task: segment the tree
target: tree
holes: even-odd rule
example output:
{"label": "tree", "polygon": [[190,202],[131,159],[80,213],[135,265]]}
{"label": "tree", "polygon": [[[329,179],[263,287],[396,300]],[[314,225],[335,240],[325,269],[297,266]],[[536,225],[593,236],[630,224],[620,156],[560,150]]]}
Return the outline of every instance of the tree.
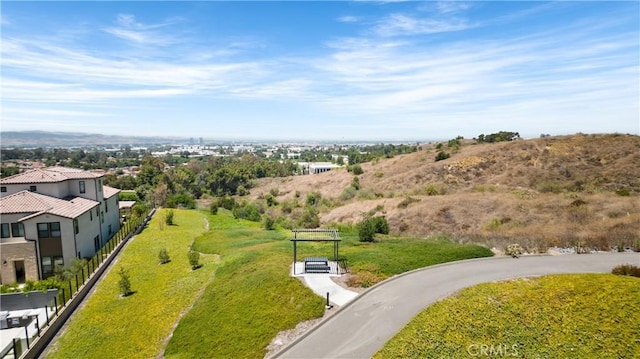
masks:
{"label": "tree", "polygon": [[188,253],[188,260],[192,270],[198,269],[200,266],[199,261],[200,257],[200,253],[191,249]]}
{"label": "tree", "polygon": [[170,210],[167,211],[165,218],[165,223],[168,225],[173,225],[174,223],[174,211],[170,209]]}
{"label": "tree", "polygon": [[131,289],[131,285],[129,276],[126,270],[122,267],[121,266],[119,272],[120,278],[119,282],[118,282],[121,295],[124,297],[131,295],[133,293]]}
{"label": "tree", "polygon": [[444,151],[439,151],[441,152],[438,152],[435,158],[436,163],[438,161],[444,160],[450,157],[450,154]]}
{"label": "tree", "polygon": [[159,258],[160,264],[165,264],[171,261],[167,250],[165,249],[167,248],[162,248],[159,252],[158,256]]}
{"label": "tree", "polygon": [[373,242],[375,233],[375,225],[371,218],[368,217],[363,220],[357,225],[358,229],[358,234],[360,242]]}

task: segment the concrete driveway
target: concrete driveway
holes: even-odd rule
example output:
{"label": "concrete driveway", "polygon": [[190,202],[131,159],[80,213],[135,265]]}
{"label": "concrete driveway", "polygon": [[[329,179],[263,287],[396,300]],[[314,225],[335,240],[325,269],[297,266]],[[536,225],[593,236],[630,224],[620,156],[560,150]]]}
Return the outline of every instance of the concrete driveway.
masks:
{"label": "concrete driveway", "polygon": [[640,266],[640,253],[597,253],[599,254],[547,256],[527,256],[515,259],[509,257],[487,258],[462,261],[433,266],[406,273],[388,280],[373,287],[342,308],[275,356],[277,358],[369,358],[374,354],[415,316],[427,306],[460,290],[481,283],[522,277],[564,273],[579,273],[610,272],[615,265],[628,263]]}

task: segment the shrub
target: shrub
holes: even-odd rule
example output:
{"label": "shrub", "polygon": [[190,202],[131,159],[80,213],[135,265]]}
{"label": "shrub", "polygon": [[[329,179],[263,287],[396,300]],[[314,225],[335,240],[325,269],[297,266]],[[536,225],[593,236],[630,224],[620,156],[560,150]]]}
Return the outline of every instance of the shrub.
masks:
{"label": "shrub", "polygon": [[359,181],[359,177],[355,176],[354,176],[351,183],[351,187],[352,187],[356,190],[360,190],[361,186]]}
{"label": "shrub", "polygon": [[355,175],[360,175],[364,173],[364,172],[361,166],[357,164],[350,167],[351,172]]}
{"label": "shrub", "polygon": [[612,270],[612,274],[619,275],[625,275],[637,277],[640,277],[640,266],[636,266],[629,264],[624,264],[616,266]]}
{"label": "shrub", "polygon": [[174,223],[174,211],[170,209],[170,210],[167,211],[165,218],[165,223],[168,225],[173,225]]}
{"label": "shrub", "polygon": [[272,217],[268,215],[265,215],[263,221],[263,225],[264,229],[269,230],[274,230],[275,228],[276,220]]}
{"label": "shrub", "polygon": [[410,197],[406,197],[404,200],[399,203],[397,207],[402,209],[406,208],[412,203],[418,202],[421,200]]}
{"label": "shrub", "polygon": [[628,189],[624,188],[620,188],[615,191],[616,194],[620,196],[630,196],[630,191]]}
{"label": "shrub", "polygon": [[132,208],[132,212],[135,217],[141,217],[147,212],[148,212],[148,205],[142,202],[138,202],[140,203],[136,203]]}
{"label": "shrub", "polygon": [[166,206],[170,208],[178,208],[180,207],[190,209],[196,209],[196,203],[192,196],[188,194],[184,194],[179,194],[173,195],[168,198],[167,197]]}
{"label": "shrub", "polygon": [[278,203],[274,196],[270,193],[266,195],[266,202],[268,207],[277,206],[278,204]]}
{"label": "shrub", "polygon": [[238,185],[237,191],[236,193],[240,196],[245,196],[249,194],[249,192],[246,188],[245,186],[241,185],[239,187]]}
{"label": "shrub", "polygon": [[358,234],[360,242],[373,242],[375,233],[375,225],[371,218],[366,218],[358,224]]}
{"label": "shrub", "polygon": [[196,251],[192,250],[189,250],[188,255],[189,264],[190,264],[192,270],[198,269],[200,266],[199,259],[200,261],[200,253]]}
{"label": "shrub", "polygon": [[306,202],[308,206],[315,206],[319,205],[322,197],[320,193],[318,192],[312,192],[308,194],[307,193]]}
{"label": "shrub", "polygon": [[229,196],[222,196],[224,197],[219,197],[217,200],[217,204],[218,206],[226,209],[231,211],[235,207],[237,206],[237,203],[234,198],[233,198]]}
{"label": "shrub", "polygon": [[447,159],[450,157],[450,154],[444,151],[439,151],[436,156],[435,159],[436,162],[439,161]]}
{"label": "shrub", "polygon": [[505,254],[512,256],[513,258],[517,258],[524,253],[524,249],[518,244],[509,244],[505,250]]}
{"label": "shrub", "polygon": [[376,170],[374,174],[374,175],[376,178],[380,178],[384,176],[384,173],[380,170]]}
{"label": "shrub", "polygon": [[161,264],[165,264],[171,261],[167,250],[165,249],[167,248],[162,248],[159,252],[158,256],[160,263]]}
{"label": "shrub", "polygon": [[371,220],[372,220],[374,225],[375,233],[385,234],[389,234],[389,226],[386,218],[382,216],[377,216],[379,217],[372,217]]}
{"label": "shrub", "polygon": [[211,214],[213,215],[217,215],[218,211],[219,208],[217,203],[214,202],[213,204],[212,202],[209,208]]}
{"label": "shrub", "polygon": [[131,285],[129,276],[126,270],[122,267],[121,267],[119,271],[120,279],[118,283],[121,295],[124,297],[131,295],[133,293],[131,289]]}
{"label": "shrub", "polygon": [[269,192],[271,195],[275,197],[279,196],[279,189],[277,188],[271,188]]}
{"label": "shrub", "polygon": [[352,186],[349,186],[345,188],[341,194],[340,197],[341,200],[346,201],[351,199],[355,197],[357,193],[357,189]]}
{"label": "shrub", "polygon": [[299,227],[304,228],[318,228],[320,225],[320,221],[317,209],[316,208],[307,206],[303,212],[297,223]]}
{"label": "shrub", "polygon": [[234,218],[239,219],[244,219],[249,220],[255,222],[260,222],[261,218],[260,212],[256,206],[249,202],[244,202],[244,205],[234,207],[232,211]]}
{"label": "shrub", "polygon": [[400,232],[404,232],[409,229],[409,225],[403,220],[402,220],[399,225],[399,230]]}

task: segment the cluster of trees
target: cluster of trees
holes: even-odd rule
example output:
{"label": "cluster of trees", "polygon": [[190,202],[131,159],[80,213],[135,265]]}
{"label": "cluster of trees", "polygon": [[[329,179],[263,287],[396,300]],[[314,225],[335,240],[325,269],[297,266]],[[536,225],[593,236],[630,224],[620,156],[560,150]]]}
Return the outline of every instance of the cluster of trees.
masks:
{"label": "cluster of trees", "polygon": [[508,141],[512,141],[520,138],[519,132],[499,131],[501,132],[486,135],[480,134],[476,140],[479,143],[490,143]]}

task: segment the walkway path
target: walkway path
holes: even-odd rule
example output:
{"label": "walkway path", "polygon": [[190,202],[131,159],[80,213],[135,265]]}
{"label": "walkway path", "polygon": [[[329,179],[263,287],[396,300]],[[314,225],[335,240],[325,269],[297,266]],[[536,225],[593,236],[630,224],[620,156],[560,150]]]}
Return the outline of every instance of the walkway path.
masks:
{"label": "walkway path", "polygon": [[394,335],[425,307],[462,289],[481,283],[530,276],[564,273],[610,272],[615,265],[628,263],[640,266],[640,253],[601,253],[584,255],[538,256],[523,257],[516,259],[505,257],[469,260],[434,266],[407,273],[393,278],[373,287],[342,308],[275,356],[279,358],[369,358],[380,349]]}
{"label": "walkway path", "polygon": [[[338,276],[337,274],[312,273],[304,273],[304,262],[297,262],[295,265],[295,276],[292,271],[292,276],[297,277],[302,277],[306,285],[312,289],[317,294],[324,297],[329,293],[330,302],[339,306],[343,306],[357,297],[358,293],[346,289],[339,285],[330,278],[334,276]],[[332,273],[336,272],[336,262],[330,262],[331,269]]]}

